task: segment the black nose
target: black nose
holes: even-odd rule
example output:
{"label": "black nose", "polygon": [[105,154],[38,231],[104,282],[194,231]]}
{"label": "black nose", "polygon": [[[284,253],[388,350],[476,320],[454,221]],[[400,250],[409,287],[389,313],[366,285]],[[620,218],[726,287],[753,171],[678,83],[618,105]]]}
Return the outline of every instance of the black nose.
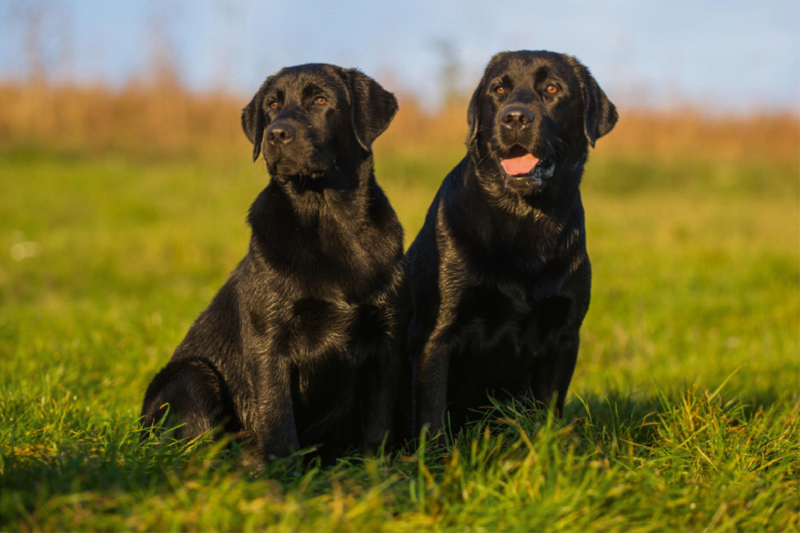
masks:
{"label": "black nose", "polygon": [[274,123],[267,130],[267,139],[270,144],[277,146],[288,144],[295,138],[295,130],[291,125],[284,123]]}
{"label": "black nose", "polygon": [[514,106],[506,109],[503,113],[501,120],[502,125],[511,129],[521,129],[530,126],[534,118],[532,113],[527,109],[523,107]]}

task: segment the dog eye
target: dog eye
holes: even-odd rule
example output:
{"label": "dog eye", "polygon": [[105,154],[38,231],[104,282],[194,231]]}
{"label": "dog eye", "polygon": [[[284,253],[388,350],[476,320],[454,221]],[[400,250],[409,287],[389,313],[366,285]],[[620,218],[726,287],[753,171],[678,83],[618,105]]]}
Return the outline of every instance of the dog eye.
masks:
{"label": "dog eye", "polygon": [[327,103],[327,99],[324,97],[318,97],[313,101],[318,105],[324,105]]}
{"label": "dog eye", "polygon": [[549,94],[553,95],[557,93],[559,90],[556,86],[552,85],[548,85],[546,88],[546,90]]}
{"label": "dog eye", "polygon": [[278,103],[277,101],[274,101],[269,104],[270,109],[277,109],[279,104]]}
{"label": "dog eye", "polygon": [[501,86],[495,89],[495,92],[498,94],[503,94],[505,93],[505,89]]}

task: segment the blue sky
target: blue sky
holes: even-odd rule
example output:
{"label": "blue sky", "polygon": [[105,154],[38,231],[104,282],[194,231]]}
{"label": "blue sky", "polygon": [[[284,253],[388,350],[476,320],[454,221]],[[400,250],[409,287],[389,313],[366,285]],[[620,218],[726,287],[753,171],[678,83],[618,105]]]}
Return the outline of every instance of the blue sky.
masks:
{"label": "blue sky", "polygon": [[662,107],[687,102],[718,111],[788,108],[798,109],[800,98],[800,4],[797,0],[753,1],[659,1],[607,0],[517,1],[373,1],[141,0],[0,0],[0,77],[21,77],[27,72],[30,55],[30,14],[40,8],[39,41],[46,68],[57,78],[120,84],[151,69],[155,48],[170,49],[184,83],[197,90],[222,87],[245,94],[253,93],[266,76],[284,66],[312,62],[327,62],[361,69],[394,90],[414,93],[432,106],[441,101],[443,65],[447,60],[459,66],[457,84],[465,92],[476,85],[485,64],[498,50],[545,49],[577,55],[591,70],[612,99]]}

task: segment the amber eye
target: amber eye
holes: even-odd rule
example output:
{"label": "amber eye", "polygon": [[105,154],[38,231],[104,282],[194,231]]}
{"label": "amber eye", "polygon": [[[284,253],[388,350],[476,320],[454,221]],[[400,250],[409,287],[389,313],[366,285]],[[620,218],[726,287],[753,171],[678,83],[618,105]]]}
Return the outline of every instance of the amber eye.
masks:
{"label": "amber eye", "polygon": [[315,103],[319,105],[324,105],[327,103],[327,99],[324,97],[318,97],[315,99]]}
{"label": "amber eye", "polygon": [[558,88],[556,86],[552,85],[548,85],[546,88],[546,90],[549,94],[553,95],[557,93],[558,92]]}
{"label": "amber eye", "polygon": [[274,101],[269,104],[269,106],[272,110],[273,108],[273,110],[278,108],[278,102],[276,101]]}
{"label": "amber eye", "polygon": [[496,88],[495,91],[498,94],[503,94],[505,93],[505,89],[501,86]]}

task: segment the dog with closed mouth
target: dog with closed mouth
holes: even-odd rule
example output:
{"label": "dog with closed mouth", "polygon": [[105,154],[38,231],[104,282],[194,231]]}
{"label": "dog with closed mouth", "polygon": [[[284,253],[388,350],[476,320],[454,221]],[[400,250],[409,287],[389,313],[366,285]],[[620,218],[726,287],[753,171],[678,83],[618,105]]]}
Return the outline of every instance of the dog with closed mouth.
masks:
{"label": "dog with closed mouth", "polygon": [[143,426],[172,428],[176,438],[194,438],[219,426],[227,433],[245,434],[267,459],[283,457],[314,444],[327,464],[347,451],[373,450],[391,436],[399,370],[405,356],[402,312],[406,305],[402,226],[374,175],[371,143],[388,127],[398,108],[395,97],[361,71],[322,64],[308,64],[284,69],[267,79],[242,112],[242,126],[253,147],[254,162],[262,152],[271,181],[251,206],[248,219],[252,232],[248,252],[210,304],[198,317],[164,369],[157,374],[147,389],[142,410]]}
{"label": "dog with closed mouth", "polygon": [[425,425],[435,434],[446,415],[454,434],[493,398],[532,397],[537,403],[561,412],[577,358],[580,328],[590,301],[591,270],[585,242],[584,212],[579,188],[590,145],[614,128],[618,112],[586,68],[572,56],[545,51],[502,52],[491,59],[468,107],[468,154],[444,180],[428,212],[424,225],[406,255],[411,303],[408,343],[412,389],[412,429],[416,434]]}

